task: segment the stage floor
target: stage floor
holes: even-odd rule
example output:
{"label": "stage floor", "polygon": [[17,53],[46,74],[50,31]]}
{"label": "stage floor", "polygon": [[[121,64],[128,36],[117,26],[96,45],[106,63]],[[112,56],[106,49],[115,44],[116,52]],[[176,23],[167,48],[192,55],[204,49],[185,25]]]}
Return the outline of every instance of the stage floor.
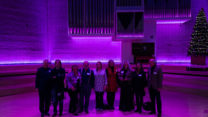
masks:
{"label": "stage floor", "polygon": [[[162,91],[161,96],[162,94],[162,117],[208,117],[208,101],[207,97],[201,97],[193,95],[189,95],[180,93],[172,92]],[[1,117],[40,117],[40,114],[38,108],[38,96],[37,92],[33,92],[35,93],[29,93],[23,94],[4,97],[0,97],[0,111]],[[119,98],[119,93],[116,94],[116,100],[115,104],[116,108],[114,111],[110,111],[96,112],[95,108],[95,96],[92,92],[90,106],[89,112],[91,113],[87,114],[83,113],[78,116],[81,117],[132,117],[154,117],[157,115],[148,115],[148,112],[144,112],[140,114],[133,112],[127,112],[123,113],[118,110]],[[70,117],[74,115],[72,115],[68,113],[68,108],[69,98],[67,94],[65,95],[64,106],[64,115],[61,117]],[[148,96],[146,96],[144,100],[148,102]],[[51,106],[50,113],[52,115],[53,110]]]}

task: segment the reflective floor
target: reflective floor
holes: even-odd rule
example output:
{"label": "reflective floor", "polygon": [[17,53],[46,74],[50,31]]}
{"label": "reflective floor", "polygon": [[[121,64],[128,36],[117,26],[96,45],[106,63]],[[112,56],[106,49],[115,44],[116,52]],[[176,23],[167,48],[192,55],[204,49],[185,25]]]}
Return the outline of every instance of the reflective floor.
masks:
{"label": "reflective floor", "polygon": [[[202,97],[173,92],[163,91],[161,92],[162,98],[162,117],[208,117],[208,98],[206,97]],[[40,117],[40,114],[38,108],[38,96],[37,92],[32,92],[34,93],[29,93],[4,97],[0,97],[0,111],[1,117]],[[121,112],[118,110],[119,98],[119,94],[117,91],[115,104],[116,108],[114,111],[107,111],[97,112],[94,107],[95,107],[95,97],[94,93],[92,93],[91,98],[89,112],[90,110],[89,114],[87,114],[83,113],[78,116],[81,117],[132,117],[154,117],[157,115],[150,115],[145,111],[141,114],[136,113],[132,111],[133,112]],[[75,115],[73,115],[68,113],[68,110],[69,98],[67,94],[65,95],[64,106],[64,115],[61,117],[70,117]],[[146,95],[144,101],[149,101],[148,95]],[[53,109],[51,106],[50,113],[52,116]]]}

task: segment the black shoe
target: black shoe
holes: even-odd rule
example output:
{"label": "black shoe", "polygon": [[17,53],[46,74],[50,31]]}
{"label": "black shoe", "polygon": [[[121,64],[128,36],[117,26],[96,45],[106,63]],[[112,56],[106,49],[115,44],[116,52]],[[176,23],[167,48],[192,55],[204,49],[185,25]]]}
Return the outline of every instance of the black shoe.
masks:
{"label": "black shoe", "polygon": [[148,114],[156,114],[156,112],[151,112]]}
{"label": "black shoe", "polygon": [[62,116],[64,114],[60,113],[59,116]]}
{"label": "black shoe", "polygon": [[75,116],[78,116],[78,113],[74,113]]}
{"label": "black shoe", "polygon": [[108,109],[112,110],[116,109],[112,106]]}
{"label": "black shoe", "polygon": [[51,116],[50,115],[48,112],[44,114],[47,116]]}
{"label": "black shoe", "polygon": [[57,114],[58,113],[54,113],[52,117],[55,117]]}
{"label": "black shoe", "polygon": [[138,108],[137,110],[136,108],[135,112],[139,112]]}
{"label": "black shoe", "polygon": [[87,110],[85,110],[85,113],[88,114],[90,112]]}
{"label": "black shoe", "polygon": [[84,110],[79,110],[78,113],[82,113],[83,111]]}
{"label": "black shoe", "polygon": [[161,117],[163,115],[160,113],[158,113],[158,117]]}
{"label": "black shoe", "polygon": [[44,117],[44,113],[41,113],[41,117]]}
{"label": "black shoe", "polygon": [[137,111],[141,114],[142,112],[142,110]]}

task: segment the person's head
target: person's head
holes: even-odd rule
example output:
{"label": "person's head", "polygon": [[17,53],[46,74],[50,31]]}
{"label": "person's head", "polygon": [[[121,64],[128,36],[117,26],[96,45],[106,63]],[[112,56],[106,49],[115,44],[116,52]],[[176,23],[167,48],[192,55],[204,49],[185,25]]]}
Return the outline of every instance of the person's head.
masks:
{"label": "person's head", "polygon": [[43,68],[49,68],[49,64],[50,64],[48,60],[49,59],[45,59],[43,62]]}
{"label": "person's head", "polygon": [[150,67],[154,67],[156,64],[156,60],[154,59],[150,59],[149,63],[150,65]]}
{"label": "person's head", "polygon": [[109,60],[108,65],[108,67],[114,67],[115,64],[113,60]]}
{"label": "person's head", "polygon": [[136,70],[138,71],[139,70],[143,70],[143,68],[142,63],[138,62],[136,64]]}
{"label": "person's head", "polygon": [[56,69],[60,69],[62,66],[61,60],[57,59],[55,62],[55,67]]}
{"label": "person's head", "polygon": [[96,63],[96,69],[97,71],[102,69],[102,63],[100,61]]}
{"label": "person's head", "polygon": [[89,67],[89,62],[87,61],[86,60],[83,64],[83,67],[86,71]]}
{"label": "person's head", "polygon": [[126,60],[123,64],[123,68],[121,69],[126,70],[130,70],[130,66],[128,62]]}
{"label": "person's head", "polygon": [[78,71],[78,66],[76,65],[72,65],[72,72],[77,73]]}

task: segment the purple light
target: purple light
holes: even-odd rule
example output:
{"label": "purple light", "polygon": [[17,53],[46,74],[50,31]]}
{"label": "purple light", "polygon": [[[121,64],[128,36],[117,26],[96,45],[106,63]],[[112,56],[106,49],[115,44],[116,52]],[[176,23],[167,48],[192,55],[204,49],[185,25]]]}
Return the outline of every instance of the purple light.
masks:
{"label": "purple light", "polygon": [[190,60],[186,59],[157,59],[157,62],[160,63],[190,63]]}
{"label": "purple light", "polygon": [[124,35],[120,34],[116,36],[118,37],[129,38],[127,37],[132,38],[130,37],[137,38],[143,38],[144,36],[144,34],[134,34],[136,35],[132,34],[126,34]]}
{"label": "purple light", "polygon": [[85,39],[89,40],[90,39],[95,40],[99,39],[97,40],[104,40],[102,39],[107,40],[111,40],[112,38],[112,36],[71,36],[71,38],[77,40],[81,39],[81,40]]}
{"label": "purple light", "polygon": [[23,61],[19,60],[21,61],[2,61],[1,60],[0,65],[13,64],[29,64],[33,63],[36,64],[44,62],[42,61],[44,60],[36,61]]}
{"label": "purple light", "polygon": [[190,19],[186,19],[176,20],[172,19],[170,20],[157,20],[156,23],[159,24],[182,24],[188,21]]}

